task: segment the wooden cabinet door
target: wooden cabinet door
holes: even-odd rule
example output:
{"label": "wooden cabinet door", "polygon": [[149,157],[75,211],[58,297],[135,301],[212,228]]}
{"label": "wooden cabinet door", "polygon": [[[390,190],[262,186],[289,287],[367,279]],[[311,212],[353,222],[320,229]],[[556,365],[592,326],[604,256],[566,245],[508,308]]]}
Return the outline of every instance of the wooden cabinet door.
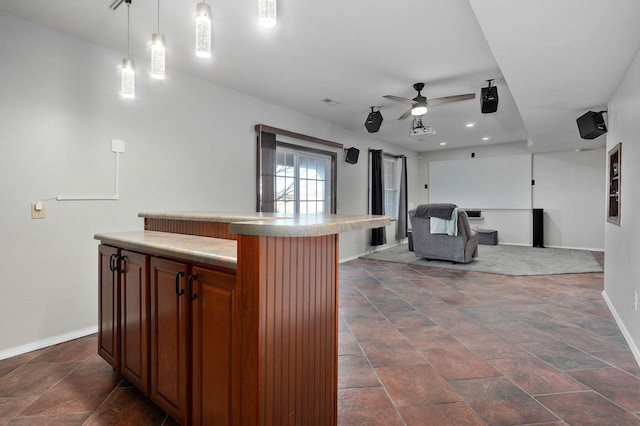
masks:
{"label": "wooden cabinet door", "polygon": [[239,326],[238,315],[240,311],[238,304],[239,300],[235,292],[236,284],[235,275],[202,268],[194,267],[192,271],[192,346],[192,417],[193,425],[232,425],[232,415],[238,415],[239,387],[231,381],[233,377],[239,377]]}
{"label": "wooden cabinet door", "polygon": [[149,391],[149,295],[148,272],[149,256],[123,250],[121,254],[122,258],[121,265],[120,291],[121,345],[120,353],[121,365],[121,372],[129,381],[146,395]]}
{"label": "wooden cabinet door", "polygon": [[154,402],[180,423],[189,425],[188,412],[188,379],[187,372],[189,309],[189,304],[186,287],[188,269],[185,264],[152,257],[150,263],[150,299],[151,351],[151,381],[150,396]]}
{"label": "wooden cabinet door", "polygon": [[99,355],[104,359],[116,370],[120,370],[120,326],[119,299],[120,295],[119,276],[116,269],[119,255],[119,249],[101,244],[99,247],[99,278],[98,282],[99,290],[98,351]]}

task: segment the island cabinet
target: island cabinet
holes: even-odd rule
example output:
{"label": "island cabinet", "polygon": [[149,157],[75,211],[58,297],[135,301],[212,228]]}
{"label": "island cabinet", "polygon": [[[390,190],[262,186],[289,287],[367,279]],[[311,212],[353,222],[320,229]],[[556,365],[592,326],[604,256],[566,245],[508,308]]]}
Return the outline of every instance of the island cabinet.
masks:
{"label": "island cabinet", "polygon": [[149,295],[148,273],[149,269],[149,256],[121,249],[120,258],[120,342],[121,346],[120,355],[120,371],[130,382],[144,393],[147,394],[149,390],[149,303],[148,299]]}
{"label": "island cabinet", "polygon": [[240,305],[240,298],[236,296],[236,277],[230,274],[203,268],[194,267],[192,271],[193,277],[192,324],[191,340],[192,354],[191,359],[192,425],[225,425],[238,424],[233,419],[234,414],[238,418],[240,395],[239,385],[232,380],[240,376]]}
{"label": "island cabinet", "polygon": [[99,247],[99,278],[98,282],[99,288],[98,294],[99,298],[98,347],[98,353],[104,359],[116,370],[120,371],[120,313],[119,309],[120,289],[120,278],[116,268],[120,254],[120,250],[116,248],[101,244]]}
{"label": "island cabinet", "polygon": [[151,389],[150,396],[153,401],[175,419],[184,421],[188,419],[188,402],[187,381],[189,330],[189,301],[185,293],[188,268],[186,264],[153,257],[151,261],[151,292],[150,296],[151,310]]}
{"label": "island cabinet", "polygon": [[115,370],[119,371],[133,384],[146,394],[148,390],[148,343],[149,339],[148,322],[148,256],[100,244],[99,251],[100,276],[99,283],[99,353]]}
{"label": "island cabinet", "polygon": [[337,425],[338,367],[338,233],[387,226],[390,218],[381,216],[315,215],[285,215],[273,213],[140,213],[145,219],[144,230],[95,235],[100,242],[100,355],[129,377],[139,377],[135,384],[181,425],[293,426],[298,425],[333,426]]}
{"label": "island cabinet", "polygon": [[231,384],[232,376],[239,374],[240,362],[238,354],[239,337],[238,317],[240,310],[235,292],[236,282],[234,271],[201,266],[134,252],[102,244],[99,247],[99,316],[99,354],[134,385],[177,421],[184,425],[233,424],[230,418],[239,405],[239,386]]}
{"label": "island cabinet", "polygon": [[221,271],[189,265],[181,262],[151,257],[151,294],[150,298],[151,314],[151,399],[175,419],[184,424],[230,424],[231,412],[238,399],[232,396],[231,377],[237,353],[238,337],[233,333],[238,330],[234,316],[240,311],[235,305],[235,276]]}

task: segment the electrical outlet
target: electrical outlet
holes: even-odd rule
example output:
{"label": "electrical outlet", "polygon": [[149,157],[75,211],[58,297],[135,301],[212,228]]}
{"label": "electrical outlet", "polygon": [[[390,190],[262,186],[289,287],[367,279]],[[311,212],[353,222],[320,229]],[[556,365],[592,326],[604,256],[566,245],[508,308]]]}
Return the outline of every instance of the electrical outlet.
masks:
{"label": "electrical outlet", "polygon": [[634,311],[637,311],[638,309],[638,293],[639,292],[635,291],[633,293],[633,307]]}
{"label": "electrical outlet", "polygon": [[45,212],[45,203],[41,201],[37,201],[39,202],[33,203],[31,205],[31,218],[34,219],[43,219],[46,217]]}

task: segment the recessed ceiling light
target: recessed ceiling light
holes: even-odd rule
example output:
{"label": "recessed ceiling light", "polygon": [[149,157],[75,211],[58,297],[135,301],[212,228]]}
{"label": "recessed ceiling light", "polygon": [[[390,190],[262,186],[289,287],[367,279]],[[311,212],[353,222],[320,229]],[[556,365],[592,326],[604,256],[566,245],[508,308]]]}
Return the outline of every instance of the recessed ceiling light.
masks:
{"label": "recessed ceiling light", "polygon": [[465,126],[465,127],[470,128],[475,126],[475,123],[471,122],[469,124],[468,122]]}
{"label": "recessed ceiling light", "polygon": [[440,145],[443,146],[447,144],[447,142],[440,142]]}
{"label": "recessed ceiling light", "polygon": [[483,137],[482,139],[483,141],[487,141],[491,138],[487,137]]}

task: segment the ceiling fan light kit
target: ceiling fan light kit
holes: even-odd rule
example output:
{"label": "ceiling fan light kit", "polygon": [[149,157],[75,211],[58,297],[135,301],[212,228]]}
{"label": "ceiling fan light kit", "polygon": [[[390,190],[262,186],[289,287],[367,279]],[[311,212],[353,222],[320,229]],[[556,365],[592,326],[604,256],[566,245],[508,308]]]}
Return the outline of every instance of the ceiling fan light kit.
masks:
{"label": "ceiling fan light kit", "polygon": [[438,98],[428,99],[420,94],[425,85],[424,83],[414,83],[413,88],[419,93],[413,99],[409,99],[392,95],[384,95],[385,98],[411,105],[411,108],[399,117],[398,120],[404,119],[412,115],[413,117],[426,115],[428,111],[428,106],[432,106],[461,101],[475,98],[475,93],[462,94]]}
{"label": "ceiling fan light kit", "polygon": [[428,110],[426,102],[420,102],[413,106],[411,110],[411,114],[414,116],[422,116],[426,114],[427,114]]}
{"label": "ceiling fan light kit", "polygon": [[413,87],[418,93],[416,97],[412,99],[415,103],[411,110],[411,115],[416,116],[422,116],[428,113],[427,101],[426,97],[421,95],[421,91],[424,87],[424,83],[416,83]]}

